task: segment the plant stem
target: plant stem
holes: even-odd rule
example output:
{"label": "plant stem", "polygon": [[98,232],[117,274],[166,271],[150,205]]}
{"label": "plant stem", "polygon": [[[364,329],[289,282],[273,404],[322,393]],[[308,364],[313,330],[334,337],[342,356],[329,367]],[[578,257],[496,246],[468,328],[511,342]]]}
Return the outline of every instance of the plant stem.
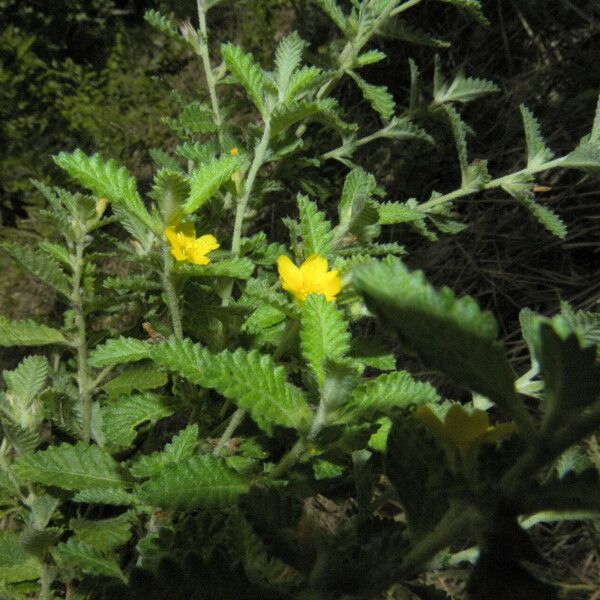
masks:
{"label": "plant stem", "polygon": [[84,266],[83,256],[85,247],[84,233],[82,226],[75,244],[75,255],[72,259],[73,267],[73,286],[71,298],[72,306],[75,313],[75,321],[77,332],[76,340],[77,358],[77,375],[79,395],[82,413],[82,438],[86,443],[90,443],[91,435],[92,401],[91,388],[89,384],[88,363],[88,356],[85,313],[83,303],[83,297],[81,288]]}
{"label": "plant stem", "polygon": [[305,443],[303,439],[298,439],[292,448],[284,455],[276,466],[269,474],[269,478],[275,479],[279,477],[289,470],[289,469],[296,464],[306,449]]}
{"label": "plant stem", "polygon": [[173,264],[173,260],[171,256],[170,249],[166,241],[163,238],[162,243],[163,273],[162,272],[163,287],[165,292],[167,305],[170,314],[174,335],[176,339],[183,339],[181,315],[177,295],[173,283],[171,272]]}
{"label": "plant stem", "polygon": [[40,581],[40,589],[39,600],[53,600],[53,596],[51,588],[53,582],[55,578],[55,571],[53,567],[47,563],[43,561],[42,565]]}
{"label": "plant stem", "polygon": [[423,0],[408,0],[390,12],[390,17],[395,16],[421,3]]}
{"label": "plant stem", "polygon": [[440,551],[448,546],[462,534],[467,533],[475,516],[473,510],[461,505],[450,508],[432,532],[416,543],[412,550],[407,553],[402,561],[401,570],[405,577],[414,576],[417,571]]}
{"label": "plant stem", "polygon": [[263,165],[268,147],[270,136],[270,119],[266,118],[264,126],[263,134],[259,143],[256,148],[253,160],[244,185],[244,193],[239,199],[237,204],[231,250],[231,254],[235,256],[239,255],[241,245],[242,229],[247,207],[259,169]]}
{"label": "plant stem", "polygon": [[559,158],[532,168],[526,168],[511,174],[494,179],[476,189],[470,188],[462,188],[443,195],[439,196],[421,204],[418,208],[423,212],[429,212],[438,206],[456,199],[462,197],[482,191],[497,188],[516,179],[521,175],[525,176],[552,169],[558,167],[565,158]]}
{"label": "plant stem", "polygon": [[197,0],[197,7],[199,22],[200,33],[202,37],[201,44],[199,48],[200,55],[202,59],[204,71],[211,102],[212,109],[220,147],[222,148],[223,144],[222,133],[222,126],[220,110],[216,90],[216,85],[210,61],[208,42],[208,37],[206,21],[206,9],[205,0]]}
{"label": "plant stem", "polygon": [[215,456],[219,455],[221,450],[227,443],[230,440],[238,426],[240,425],[244,418],[246,414],[246,409],[238,408],[232,415],[230,421],[214,449],[213,453]]}

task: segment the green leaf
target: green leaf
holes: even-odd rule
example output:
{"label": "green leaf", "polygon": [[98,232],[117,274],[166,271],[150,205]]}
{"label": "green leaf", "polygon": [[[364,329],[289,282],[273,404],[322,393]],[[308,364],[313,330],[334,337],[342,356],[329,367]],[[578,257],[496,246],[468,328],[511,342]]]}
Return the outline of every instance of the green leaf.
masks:
{"label": "green leaf", "polygon": [[352,133],[355,129],[355,126],[344,122],[339,115],[339,107],[337,101],[332,98],[324,99],[291,101],[286,105],[276,107],[272,114],[270,135],[272,139],[279,134],[302,120],[311,119],[322,123],[344,134]]}
{"label": "green leaf", "polygon": [[213,113],[211,107],[198,101],[194,101],[184,107],[183,108],[177,119],[167,120],[167,124],[171,126],[176,132],[182,130],[189,135],[195,136],[199,134],[206,134],[214,132],[218,129],[214,122]]}
{"label": "green leaf", "polygon": [[358,66],[364,66],[376,63],[383,60],[388,57],[385,53],[378,50],[373,49],[365,52],[359,55],[356,60]]}
{"label": "green leaf", "polygon": [[535,195],[531,191],[529,185],[510,185],[508,184],[501,187],[528,210],[542,226],[543,226],[552,234],[561,239],[565,239],[567,234],[567,228],[561,218],[548,208],[537,203],[534,199]]}
{"label": "green leaf", "polygon": [[468,166],[469,168],[466,137],[469,130],[459,114],[452,105],[445,105],[444,108],[450,122],[452,132],[455,142],[460,165],[462,183],[461,187],[468,187]]}
{"label": "green leaf", "polygon": [[63,533],[63,529],[56,527],[48,527],[43,529],[39,529],[26,526],[20,533],[19,538],[19,542],[22,547],[27,553],[36,557],[42,561],[45,557],[48,550],[59,540]]}
{"label": "green leaf", "polygon": [[208,201],[219,189],[223,185],[230,179],[233,173],[241,167],[242,159],[236,156],[225,155],[217,159],[214,159],[207,163],[201,164],[192,175],[191,180],[191,184],[190,195],[181,208],[181,215],[187,215],[193,213]]}
{"label": "green leaf", "polygon": [[103,430],[105,434],[108,446],[113,449],[121,449],[128,448],[133,442],[137,435],[137,426],[149,421],[153,423],[174,413],[173,408],[166,399],[159,395],[150,393],[144,393],[109,401],[103,406],[102,415]]}
{"label": "green leaf", "polygon": [[442,49],[448,48],[450,44],[448,41],[435,37],[423,30],[411,24],[404,20],[398,19],[388,21],[380,28],[379,32],[383,37],[395,39],[411,43]]}
{"label": "green leaf", "polygon": [[540,370],[545,382],[544,405],[546,414],[545,419],[549,423],[558,418],[563,419],[575,411],[579,412],[597,399],[600,389],[600,367],[596,365],[597,352],[595,345],[582,345],[577,335],[567,327],[561,317],[550,320],[542,321],[539,326],[540,344],[539,354]]}
{"label": "green leaf", "polygon": [[475,301],[470,297],[456,298],[451,290],[446,287],[437,292],[426,280],[422,272],[410,273],[399,260],[390,258],[380,263],[373,263],[357,268],[354,277],[355,288],[365,298],[368,308],[378,316],[384,324],[396,332],[405,347],[419,354],[424,364],[428,367],[442,371],[457,382],[488,397],[499,404],[511,415],[521,410],[514,389],[514,378],[504,355],[503,347],[497,340],[497,323],[490,313],[481,311]]}
{"label": "green leaf", "polygon": [[526,139],[527,151],[528,168],[534,168],[547,162],[553,158],[554,154],[546,145],[542,135],[540,126],[533,114],[524,104],[520,104],[520,109],[523,121]]}
{"label": "green leaf", "polygon": [[190,186],[188,178],[183,173],[163,168],[155,174],[151,193],[149,194],[157,203],[166,223],[172,223],[174,216],[189,195],[190,191]]}
{"label": "green leaf", "polygon": [[70,538],[67,542],[59,544],[53,549],[52,553],[55,559],[63,569],[73,568],[84,573],[94,575],[103,575],[116,578],[126,583],[126,578],[120,568],[115,559],[108,556],[99,550],[87,544],[79,542],[74,538]]}
{"label": "green leaf", "polygon": [[297,32],[293,32],[281,40],[277,47],[275,54],[275,72],[280,102],[286,98],[291,77],[301,63],[302,55],[306,43],[300,37]]}
{"label": "green leaf", "polygon": [[371,199],[377,188],[377,183],[374,176],[360,168],[355,168],[349,172],[345,179],[338,208],[340,223],[344,224],[348,223],[351,219],[355,203],[361,201],[367,201]]}
{"label": "green leaf", "polygon": [[358,386],[355,390],[351,398],[345,405],[340,407],[332,416],[337,422],[349,422],[361,419],[370,419],[375,416],[390,415],[399,410],[418,405],[437,402],[440,398],[435,388],[428,383],[417,381],[406,371],[399,371],[381,375]]}
{"label": "green leaf", "polygon": [[89,360],[90,365],[98,368],[137,361],[148,357],[150,343],[138,339],[132,338],[119,337],[115,339],[109,339],[105,344],[98,346],[90,353]]}
{"label": "green leaf", "polygon": [[2,374],[8,389],[7,393],[18,399],[19,404],[25,409],[39,394],[44,389],[49,373],[49,365],[45,356],[29,356],[21,361],[16,369],[12,371],[4,371]]}
{"label": "green leaf", "polygon": [[323,72],[318,68],[314,66],[304,66],[295,72],[291,77],[288,87],[287,93],[284,99],[284,103],[288,104],[295,100],[299,100],[305,93],[313,89],[323,81],[324,77]]}
{"label": "green leaf", "polygon": [[339,28],[342,33],[347,34],[348,27],[346,18],[340,7],[337,4],[335,0],[316,0],[319,6],[335,24]]}
{"label": "green leaf", "polygon": [[36,559],[26,553],[20,544],[18,536],[15,532],[9,530],[7,531],[0,531],[0,582],[7,583],[12,583],[30,580],[35,580],[39,578],[41,574],[41,565]]}
{"label": "green leaf", "polygon": [[128,394],[134,391],[143,391],[153,389],[164,386],[167,382],[167,375],[163,372],[157,371],[155,366],[151,364],[143,364],[130,367],[105,384],[102,389],[112,398]]}
{"label": "green leaf", "polygon": [[467,103],[488,94],[500,91],[500,88],[494,83],[490,81],[482,79],[466,77],[462,74],[458,74],[450,85],[444,84],[435,94],[434,99],[437,104],[442,104],[452,102]]}
{"label": "green leaf", "polygon": [[390,202],[378,205],[379,217],[379,223],[383,225],[403,223],[407,223],[415,221],[424,221],[425,216],[416,203],[404,202]]}
{"label": "green leaf", "polygon": [[160,233],[161,228],[159,223],[152,217],[145,207],[137,189],[136,179],[129,173],[125,167],[120,166],[113,160],[104,161],[98,153],[90,157],[79,149],[71,153],[62,152],[53,158],[56,164],[68,173],[74,180],[100,197],[106,197],[113,203],[120,206],[133,218],[144,224],[148,228],[156,233]]}
{"label": "green leaf", "polygon": [[191,510],[203,507],[221,507],[234,504],[239,496],[246,493],[250,485],[234,471],[226,467],[222,461],[209,455],[188,457],[184,462],[166,464],[162,470],[154,477],[145,483],[139,488],[138,495],[145,503],[165,509],[174,510]]}
{"label": "green leaf", "polygon": [[319,385],[322,386],[325,378],[325,364],[327,360],[335,361],[343,358],[348,352],[350,348],[350,335],[347,324],[341,312],[336,308],[335,303],[327,301],[323,295],[312,294],[307,297],[302,306],[301,313],[301,320],[300,343],[303,356],[311,369]]}
{"label": "green leaf", "polygon": [[561,314],[572,329],[582,336],[583,340],[589,344],[600,345],[600,312],[592,312],[580,310],[575,311],[569,303],[563,301],[561,304]]}
{"label": "green leaf", "polygon": [[173,437],[172,441],[167,444],[163,451],[153,453],[149,455],[140,455],[130,468],[131,473],[136,477],[146,477],[156,475],[161,471],[165,464],[176,462],[180,462],[193,456],[198,442],[198,434],[199,430],[198,425],[195,423],[188,426]]}
{"label": "green leaf", "polygon": [[116,517],[98,520],[90,520],[82,518],[71,519],[69,525],[73,531],[76,541],[83,543],[102,551],[110,551],[124,545],[131,537],[131,528],[133,524],[133,516],[129,513],[125,513]]}
{"label": "green leaf", "polygon": [[221,52],[225,63],[228,69],[238,82],[243,86],[251,100],[262,115],[265,110],[263,93],[264,87],[264,75],[262,70],[250,53],[246,53],[240,48],[230,43],[221,46]]}
{"label": "green leaf", "polygon": [[448,509],[448,500],[453,484],[452,477],[448,470],[444,451],[438,447],[431,434],[410,415],[404,416],[398,415],[387,437],[387,451],[385,459],[385,472],[396,491],[406,514],[409,527],[414,537],[419,537],[428,530],[432,529]]}
{"label": "green leaf", "polygon": [[219,393],[235,402],[239,407],[247,410],[260,428],[268,434],[272,434],[272,425],[278,425],[303,430],[311,420],[311,411],[300,389],[286,381],[284,369],[275,365],[271,357],[262,355],[255,351],[249,352],[239,349],[234,352],[225,351],[219,354],[214,354],[205,349],[186,340],[180,341],[172,340],[153,346],[150,357],[166,369],[177,372],[192,382],[203,387],[216,389]]}
{"label": "green leaf", "polygon": [[41,441],[38,432],[35,430],[23,428],[19,423],[6,419],[1,419],[0,422],[2,426],[3,434],[10,445],[18,455],[26,454],[35,450]]}
{"label": "green leaf", "polygon": [[21,456],[13,465],[13,470],[17,477],[25,480],[70,490],[81,490],[89,488],[98,488],[123,487],[127,485],[127,476],[125,471],[112,457],[97,446],[78,442],[75,446],[65,443],[58,446],[52,446],[43,451]]}
{"label": "green leaf", "polygon": [[588,143],[580,146],[570,153],[560,162],[560,166],[564,168],[571,168],[596,174],[600,172],[600,144],[596,143]]}
{"label": "green leaf", "polygon": [[485,25],[489,25],[489,22],[483,13],[483,11],[480,0],[437,0],[445,3],[453,5],[469,14],[481,23]]}
{"label": "green leaf", "polygon": [[55,259],[42,252],[11,242],[0,242],[0,249],[9,255],[22,266],[42,281],[57,291],[65,297],[69,298],[71,293],[69,279]]}
{"label": "green leaf", "polygon": [[184,263],[179,263],[174,267],[173,272],[184,276],[195,277],[226,277],[238,279],[249,279],[254,271],[254,263],[249,258],[243,257],[242,258],[235,257],[217,261],[211,262],[207,265],[199,265]]}
{"label": "green leaf", "polygon": [[393,115],[395,108],[395,101],[386,86],[378,86],[370,84],[354,73],[350,72],[349,74],[359,87],[364,97],[371,105],[373,109],[381,115],[384,119],[388,119]]}
{"label": "green leaf", "polygon": [[331,251],[333,242],[331,232],[331,225],[324,213],[318,210],[317,205],[305,196],[298,194],[297,200],[299,211],[301,233],[304,245],[304,252],[305,258],[316,254],[323,257],[327,257]]}
{"label": "green leaf", "polygon": [[118,506],[128,506],[137,504],[138,500],[134,495],[122,489],[106,487],[96,488],[84,489],[76,493],[73,497],[73,501],[88,504],[98,504]]}
{"label": "green leaf", "polygon": [[156,10],[147,10],[144,15],[144,20],[152,26],[166,35],[178,41],[184,41],[184,38],[177,31],[170,19]]}

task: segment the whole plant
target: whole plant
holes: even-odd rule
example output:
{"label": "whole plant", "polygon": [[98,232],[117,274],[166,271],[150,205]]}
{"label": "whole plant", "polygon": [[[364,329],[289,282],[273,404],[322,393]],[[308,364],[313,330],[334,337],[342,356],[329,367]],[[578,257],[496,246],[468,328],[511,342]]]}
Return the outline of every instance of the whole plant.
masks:
{"label": "whole plant", "polygon": [[[71,190],[35,183],[48,202],[35,249],[22,241],[3,241],[0,248],[56,292],[62,312],[61,324],[0,318],[0,346],[33,349],[13,370],[4,370],[0,406],[2,441],[0,448],[0,595],[12,598],[262,598],[442,598],[446,594],[424,583],[422,572],[470,562],[467,598],[559,598],[560,589],[550,581],[527,531],[538,522],[594,518],[600,509],[598,472],[577,448],[600,426],[600,370],[597,363],[599,317],[562,305],[561,314],[548,318],[524,307],[520,323],[531,361],[527,372],[515,373],[507,360],[495,319],[470,297],[432,288],[422,272],[409,270],[402,261],[403,245],[383,240],[389,225],[406,225],[431,241],[465,229],[454,201],[498,188],[560,239],[567,228],[535,195],[549,169],[600,171],[600,108],[589,133],[573,151],[557,158],[547,146],[532,111],[521,105],[526,151],[521,170],[492,176],[484,159],[470,160],[461,107],[500,90],[494,83],[460,74],[446,76],[438,58],[430,85],[410,59],[410,94],[400,105],[385,86],[369,83],[362,68],[389,58],[375,46],[380,35],[432,44],[440,43],[403,19],[421,0],[354,0],[344,9],[333,0],[315,2],[340,32],[316,65],[303,62],[308,46],[294,31],[277,42],[270,71],[230,41],[214,52],[206,16],[221,0],[198,0],[197,26],[149,10],[145,19],[168,37],[196,52],[207,92],[193,98],[174,92],[178,113],[163,120],[180,139],[175,149],[153,149],[154,179],[143,196],[134,177],[112,159],[78,150],[59,153],[53,161],[79,186]],[[356,162],[359,150],[374,144],[434,146],[433,130],[446,127],[455,140],[460,180],[456,189],[401,201]],[[374,114],[369,123],[353,123],[335,93],[341,81],[351,82]],[[344,169],[343,183],[332,196],[319,175],[334,160]],[[477,0],[441,0],[485,25],[486,19]],[[445,394],[415,372],[415,363],[443,376]]]}

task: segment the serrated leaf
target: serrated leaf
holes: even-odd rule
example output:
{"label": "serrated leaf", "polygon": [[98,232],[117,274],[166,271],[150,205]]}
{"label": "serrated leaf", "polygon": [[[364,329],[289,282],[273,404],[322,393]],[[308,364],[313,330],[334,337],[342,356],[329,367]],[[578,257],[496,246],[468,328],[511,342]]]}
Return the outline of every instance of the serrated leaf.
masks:
{"label": "serrated leaf", "polygon": [[401,118],[394,116],[391,121],[380,133],[379,137],[384,138],[400,140],[409,139],[417,139],[429,144],[433,144],[434,142],[432,136],[419,126],[415,125],[412,121],[405,117]]}
{"label": "serrated leaf", "polygon": [[356,61],[358,66],[364,66],[376,63],[384,60],[388,56],[383,52],[378,50],[372,49],[361,54],[357,57]]}
{"label": "serrated leaf", "polygon": [[356,129],[354,125],[344,122],[339,115],[339,106],[336,100],[332,98],[327,98],[323,99],[290,101],[287,105],[278,106],[273,112],[271,119],[271,128],[270,133],[272,138],[299,122],[308,119],[315,120],[340,132],[346,134],[350,133]]}
{"label": "serrated leaf", "polygon": [[397,371],[392,373],[381,375],[358,386],[347,403],[336,410],[332,417],[336,422],[351,422],[360,419],[370,419],[375,416],[390,415],[399,410],[418,405],[437,402],[440,398],[436,390],[429,383],[417,381],[407,371]]}
{"label": "serrated leaf", "polygon": [[145,207],[137,189],[137,183],[134,177],[130,175],[126,168],[118,165],[113,159],[106,161],[98,154],[88,156],[79,149],[71,153],[62,152],[53,158],[55,163],[69,174],[76,181],[99,197],[106,197],[113,203],[122,207],[130,216],[143,224],[152,231],[160,233],[160,225],[150,214]]}
{"label": "serrated leaf", "polygon": [[316,0],[319,6],[335,24],[339,28],[342,33],[347,34],[347,21],[345,16],[341,9],[334,0]]}
{"label": "serrated leaf", "polygon": [[379,218],[379,223],[385,225],[403,223],[407,223],[415,221],[423,221],[425,214],[419,209],[417,204],[413,205],[407,202],[389,202],[382,204],[378,204]]}
{"label": "serrated leaf", "polygon": [[10,256],[22,266],[39,279],[69,299],[71,292],[69,279],[55,259],[42,252],[36,251],[12,242],[0,242],[0,249]]}
{"label": "serrated leaf", "polygon": [[580,310],[575,311],[569,303],[561,301],[561,314],[564,318],[570,327],[580,335],[586,343],[591,344],[600,345],[600,313]]}
{"label": "serrated leaf", "polygon": [[39,243],[39,248],[51,257],[60,263],[68,267],[71,267],[71,258],[68,251],[66,247],[60,244],[52,242],[45,240]]}
{"label": "serrated leaf", "polygon": [[314,66],[304,66],[298,70],[291,76],[286,95],[284,99],[284,103],[287,104],[295,100],[299,100],[305,93],[311,90],[321,83],[324,77],[323,72],[318,68]]}
{"label": "serrated leaf", "polygon": [[73,497],[73,501],[88,504],[101,504],[117,506],[128,506],[137,504],[138,500],[134,495],[122,489],[107,487],[98,488],[84,489],[76,493]]}
{"label": "serrated leaf", "polygon": [[199,265],[179,263],[173,268],[173,272],[184,276],[195,277],[226,277],[240,279],[249,279],[254,271],[254,263],[249,258],[243,257],[241,258],[235,257],[212,262],[206,265]]}
{"label": "serrated leaf", "polygon": [[219,393],[235,402],[241,408],[246,409],[261,429],[270,435],[274,424],[301,430],[306,427],[311,419],[311,411],[300,389],[287,382],[283,368],[275,365],[271,357],[262,355],[255,351],[249,352],[239,349],[234,352],[225,351],[219,354],[214,354],[198,345],[194,345],[188,340],[179,341],[172,340],[153,346],[150,358],[167,369],[178,373],[192,382],[203,387],[216,389]]}
{"label": "serrated leaf", "polygon": [[293,306],[289,301],[287,296],[270,288],[266,282],[260,279],[252,279],[246,284],[245,295],[259,304],[267,304],[283,313],[291,318],[295,318],[296,314]]}
{"label": "serrated leaf", "polygon": [[176,120],[177,125],[185,130],[189,134],[194,135],[212,133],[217,129],[213,119],[213,113],[211,107],[196,101],[185,106]]}
{"label": "serrated leaf", "polygon": [[18,423],[7,419],[2,419],[0,422],[2,426],[3,435],[18,455],[23,455],[34,451],[40,443],[40,439],[37,430],[27,429],[23,427]]}
{"label": "serrated leaf", "polygon": [[162,284],[158,281],[153,281],[144,275],[129,275],[131,276],[119,277],[107,277],[102,283],[104,288],[126,294],[133,292],[145,292],[162,289]]}
{"label": "serrated leaf", "polygon": [[571,168],[597,174],[600,170],[600,144],[596,143],[591,143],[583,144],[570,153],[560,162],[560,166],[564,168]]}
{"label": "serrated leaf", "polygon": [[168,36],[179,41],[184,41],[184,38],[177,31],[170,19],[156,10],[151,9],[145,12],[144,16],[144,20],[159,31]]}
{"label": "serrated leaf", "polygon": [[168,400],[157,394],[145,393],[109,401],[102,407],[102,414],[103,430],[109,447],[116,449],[123,449],[129,447],[137,436],[137,426],[149,421],[153,423],[174,413],[173,407]]}
{"label": "serrated leaf", "polygon": [[99,550],[89,545],[78,541],[74,538],[70,538],[67,542],[62,543],[58,545],[53,549],[52,554],[62,569],[75,569],[84,573],[94,575],[103,575],[116,578],[124,582],[126,578],[115,559],[108,556]]}
{"label": "serrated leaf", "polygon": [[304,248],[304,253],[306,258],[315,254],[323,257],[327,257],[331,251],[333,243],[331,232],[331,225],[324,213],[318,210],[317,205],[305,196],[299,194],[297,197],[300,221],[300,227]]}
{"label": "serrated leaf", "polygon": [[7,392],[15,397],[24,409],[31,403],[44,388],[49,372],[49,365],[45,356],[29,356],[21,361],[16,369],[12,371],[4,371],[2,374],[8,389]]}
{"label": "serrated leaf", "polygon": [[536,119],[531,111],[522,103],[520,107],[525,132],[527,149],[527,164],[528,168],[534,168],[551,160],[555,154],[546,146],[539,123]]}
{"label": "serrated leaf", "polygon": [[207,163],[201,164],[191,176],[190,192],[189,196],[181,207],[180,215],[187,215],[193,213],[209,200],[231,177],[234,172],[239,169],[242,163],[242,158],[235,156],[225,155],[217,159],[214,159]]}
{"label": "serrated leaf", "polygon": [[368,83],[363,79],[354,73],[350,72],[351,77],[356,83],[360,89],[364,97],[371,105],[373,109],[381,115],[384,119],[388,119],[394,114],[395,104],[393,97],[386,86],[378,86]]}
{"label": "serrated leaf", "polygon": [[47,553],[48,549],[52,546],[59,540],[63,533],[63,529],[56,527],[48,527],[43,529],[39,529],[30,527],[26,527],[21,532],[19,536],[19,542],[22,548],[29,554],[43,560]]}
{"label": "serrated leaf", "polygon": [[483,24],[488,26],[489,22],[483,12],[480,0],[437,0],[449,4],[453,5],[469,14]]}
{"label": "serrated leaf", "polygon": [[126,486],[128,481],[126,472],[112,457],[97,446],[78,442],[75,446],[65,443],[58,446],[51,446],[46,450],[21,456],[13,465],[13,470],[17,477],[25,480],[70,490],[80,490],[92,488],[105,488],[115,487],[120,488]]}
{"label": "serrated leaf", "polygon": [[157,475],[141,485],[137,494],[145,503],[165,509],[174,510],[191,510],[203,507],[221,507],[230,505],[236,502],[237,498],[248,491],[250,485],[235,472],[226,467],[222,461],[209,455],[202,455],[189,458],[183,462],[167,464]]}
{"label": "serrated leaf", "polygon": [[441,104],[453,102],[467,103],[485,95],[498,92],[500,89],[496,84],[488,80],[476,78],[466,77],[462,74],[458,74],[455,78],[449,85],[445,84],[435,94],[434,99],[437,104]]}
{"label": "serrated leaf", "polygon": [[172,441],[167,443],[163,451],[153,453],[149,455],[140,455],[130,468],[131,473],[136,477],[146,477],[154,475],[161,471],[166,463],[181,462],[193,456],[198,442],[198,425],[195,423],[188,426],[173,437]]}
{"label": "serrated leaf", "polygon": [[524,185],[505,185],[501,187],[521,204],[535,217],[537,221],[551,233],[560,239],[565,239],[567,233],[567,228],[561,218],[548,208],[541,205],[534,200],[534,196],[529,187]]}
{"label": "serrated leaf", "polygon": [[600,368],[596,364],[596,347],[592,345],[583,346],[575,333],[563,330],[562,323],[556,320],[539,322],[539,335],[540,343],[539,354],[540,370],[545,382],[544,403],[546,418],[549,422],[554,418],[564,418],[574,411],[580,411],[595,400],[600,392]]}
{"label": "serrated leaf", "polygon": [[421,29],[412,25],[404,20],[395,20],[384,23],[380,30],[380,34],[384,37],[400,40],[410,43],[422,45],[440,49],[444,49],[450,47],[450,42],[433,36]]}
{"label": "serrated leaf", "polygon": [[41,574],[41,565],[37,560],[27,554],[20,544],[18,536],[15,532],[9,530],[7,531],[0,531],[0,581],[4,583],[12,583],[30,580],[35,580],[39,578]]}
{"label": "serrated leaf", "polygon": [[514,378],[504,355],[503,347],[497,340],[497,323],[490,313],[481,311],[475,301],[470,297],[456,298],[448,287],[437,291],[426,281],[422,272],[409,272],[399,260],[391,258],[379,263],[373,263],[357,268],[354,277],[355,288],[364,297],[369,309],[398,334],[400,340],[407,349],[418,353],[426,366],[442,371],[457,382],[488,397],[499,404],[511,415],[520,410],[514,389]]}
{"label": "serrated leaf", "polygon": [[281,40],[277,47],[275,54],[276,79],[279,95],[279,100],[283,101],[287,95],[289,83],[293,73],[299,66],[301,61],[304,48],[306,44],[300,37],[297,32],[293,32]]}
{"label": "serrated leaf", "polygon": [[110,339],[102,345],[98,346],[90,353],[89,360],[90,365],[98,368],[132,362],[138,361],[148,357],[148,352],[150,347],[149,343],[138,339],[119,337],[120,338]]}
{"label": "serrated leaf", "polygon": [[221,46],[221,52],[225,63],[228,69],[238,82],[243,86],[251,100],[262,115],[265,110],[264,101],[264,73],[251,54],[245,52],[240,48],[230,43]]}
{"label": "serrated leaf", "polygon": [[310,294],[303,303],[301,311],[301,320],[300,343],[303,356],[311,369],[320,387],[323,383],[325,378],[325,364],[327,360],[335,361],[343,358],[348,352],[350,348],[350,335],[347,324],[342,315],[333,302],[328,302],[322,294]]}
{"label": "serrated leaf", "polygon": [[103,388],[109,397],[115,397],[125,395],[133,391],[143,391],[153,389],[164,386],[167,382],[167,375],[163,372],[157,371],[155,366],[151,364],[143,364],[136,366],[130,367],[105,384]]}
{"label": "serrated leaf", "polygon": [[131,538],[131,530],[133,523],[133,516],[129,513],[125,513],[116,517],[98,520],[90,520],[82,518],[70,519],[69,526],[73,531],[76,541],[84,543],[101,551],[110,551],[123,545]]}
{"label": "serrated leaf", "polygon": [[349,172],[345,179],[338,208],[339,219],[341,224],[348,223],[351,219],[355,202],[359,200],[370,200],[377,189],[377,183],[374,176],[360,168],[355,168]]}
{"label": "serrated leaf", "polygon": [[190,184],[188,178],[183,173],[163,168],[155,174],[153,184],[152,190],[149,195],[156,201],[163,217],[167,223],[171,223],[174,215],[176,214],[180,207],[189,196],[190,192]]}
{"label": "serrated leaf", "polygon": [[469,130],[459,114],[452,105],[445,105],[444,109],[448,117],[455,142],[460,165],[462,183],[462,187],[466,187],[468,182],[468,158],[466,137]]}

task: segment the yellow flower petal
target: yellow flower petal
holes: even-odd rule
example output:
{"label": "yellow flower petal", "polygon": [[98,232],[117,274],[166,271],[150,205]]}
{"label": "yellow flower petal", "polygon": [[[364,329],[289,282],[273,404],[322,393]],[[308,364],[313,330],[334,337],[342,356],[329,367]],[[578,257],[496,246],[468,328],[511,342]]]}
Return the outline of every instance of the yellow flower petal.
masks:
{"label": "yellow flower petal", "polygon": [[304,279],[305,284],[311,284],[319,280],[326,275],[328,267],[328,263],[326,259],[318,255],[312,255],[306,259],[304,263],[301,265],[300,270]]}
{"label": "yellow flower petal", "polygon": [[299,269],[291,260],[288,256],[283,255],[278,258],[277,263],[279,275],[283,289],[294,294],[301,293],[303,282],[302,276]]}
{"label": "yellow flower petal", "polygon": [[445,423],[445,428],[449,437],[454,443],[461,453],[465,453],[472,442],[487,432],[489,428],[489,419],[486,411],[476,410],[469,414],[461,405],[453,405],[446,414]]}
{"label": "yellow flower petal", "polygon": [[339,274],[337,270],[334,270],[327,273],[326,274],[322,281],[320,288],[321,293],[323,293],[328,301],[333,301],[337,295],[341,290],[341,280]]}
{"label": "yellow flower petal", "polygon": [[210,259],[206,257],[209,252],[216,249],[220,246],[214,236],[209,234],[202,236],[194,241],[191,245],[188,252],[192,263],[200,265],[205,265],[209,263]]}
{"label": "yellow flower petal", "polygon": [[439,440],[443,442],[447,441],[446,431],[444,424],[428,406],[420,406],[415,409],[414,414],[415,418],[434,434]]}

